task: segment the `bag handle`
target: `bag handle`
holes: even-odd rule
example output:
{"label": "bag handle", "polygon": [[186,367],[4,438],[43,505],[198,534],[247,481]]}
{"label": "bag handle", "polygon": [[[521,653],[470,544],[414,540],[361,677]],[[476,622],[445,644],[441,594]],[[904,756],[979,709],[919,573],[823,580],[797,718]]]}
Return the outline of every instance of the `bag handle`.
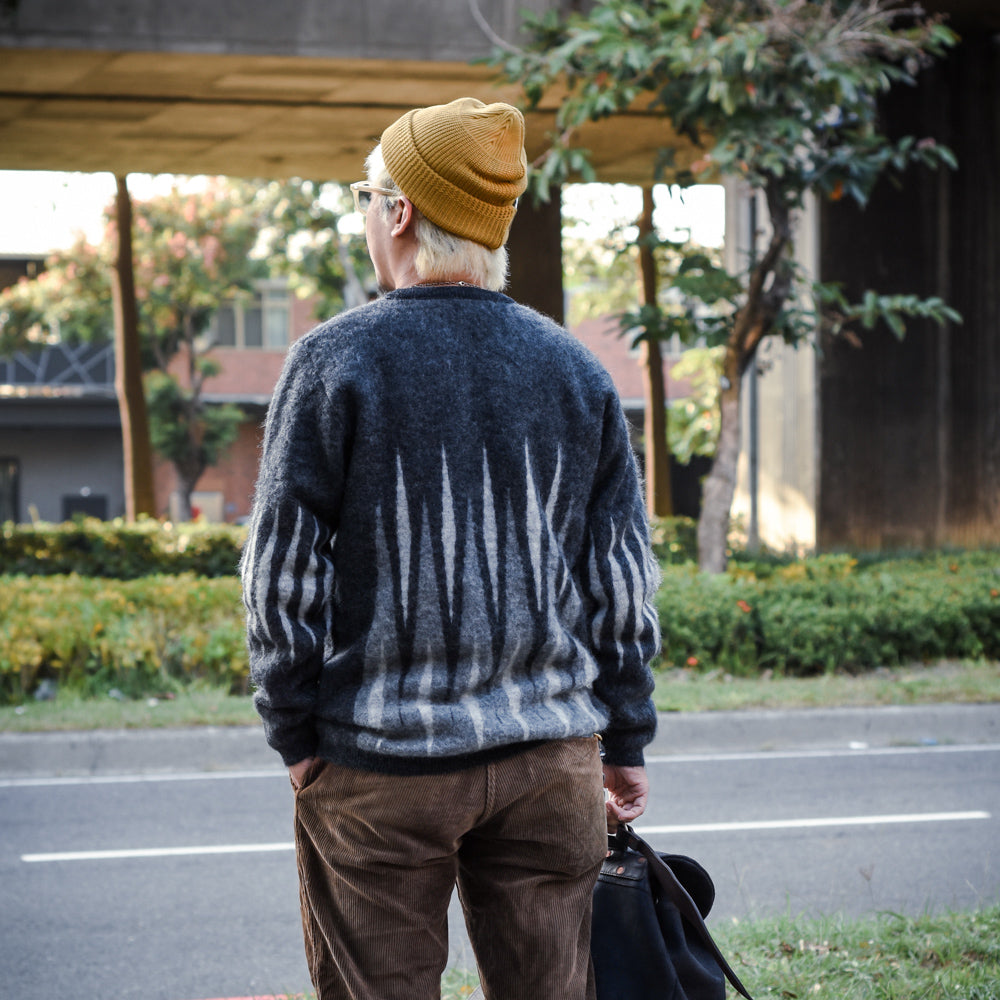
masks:
{"label": "bag handle", "polygon": [[614,836],[639,853],[646,859],[651,874],[681,914],[695,929],[702,942],[717,962],[731,984],[747,1000],[753,1000],[716,945],[699,910],[687,891],[670,868],[649,844],[636,834],[629,825],[621,825]]}

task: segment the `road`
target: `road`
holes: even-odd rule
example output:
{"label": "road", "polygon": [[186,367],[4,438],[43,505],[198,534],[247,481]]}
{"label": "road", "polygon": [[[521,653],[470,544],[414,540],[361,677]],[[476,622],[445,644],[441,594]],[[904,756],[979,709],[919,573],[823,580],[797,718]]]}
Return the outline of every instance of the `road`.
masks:
{"label": "road", "polygon": [[[189,1000],[305,991],[309,986],[301,946],[287,776],[268,758],[241,761],[238,755],[208,772],[180,759],[172,769],[155,769],[147,759],[134,768],[85,742],[59,767],[47,760],[41,770],[17,765],[10,737],[0,747],[0,995],[153,1000]],[[759,750],[760,737],[733,741],[731,728],[704,739],[719,749],[680,753],[673,745],[655,744],[648,760],[654,792],[649,809],[636,828],[660,849],[693,855],[713,874],[718,891],[712,922],[788,912],[810,914],[969,908],[1000,900],[1000,742],[986,741],[957,720],[958,743],[916,735],[911,746],[894,746],[889,738],[815,740],[807,718],[804,736]],[[452,964],[472,965],[455,912]],[[682,720],[667,720],[667,726],[684,736]],[[984,732],[992,735],[1000,717],[993,713]],[[125,755],[139,760],[137,741]]]}

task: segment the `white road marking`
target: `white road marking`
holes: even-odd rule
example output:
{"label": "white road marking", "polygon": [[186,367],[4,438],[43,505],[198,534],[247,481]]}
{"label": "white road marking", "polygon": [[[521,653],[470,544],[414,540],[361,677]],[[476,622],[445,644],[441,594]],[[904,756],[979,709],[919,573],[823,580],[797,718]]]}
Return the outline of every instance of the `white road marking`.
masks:
{"label": "white road marking", "polygon": [[177,782],[219,780],[238,780],[283,777],[287,780],[288,771],[279,767],[265,769],[247,770],[163,773],[58,776],[54,777],[14,778],[0,779],[0,788],[54,787],[61,786],[151,783],[158,782]]}
{"label": "white road marking", "polygon": [[713,752],[686,754],[662,754],[645,756],[646,764],[660,764],[718,762],[850,758],[917,755],[922,754],[985,753],[1000,751],[1000,744],[971,744],[967,745],[939,745],[871,748],[846,747],[841,749],[813,750],[769,750],[736,752]]}
{"label": "white road marking", "polygon": [[128,859],[212,855],[224,855],[248,853],[288,851],[294,849],[294,843],[272,843],[233,845],[215,845],[211,846],[83,851],[31,854],[22,855],[21,860],[27,863]]}
{"label": "white road marking", "polygon": [[[990,819],[991,813],[983,811],[794,819],[674,825],[664,825],[636,827],[636,832],[642,835],[670,834],[704,832],[733,832],[755,830],[803,829],[825,827],[972,821]],[[26,863],[36,863],[160,858],[289,851],[294,849],[294,843],[219,845],[196,847],[150,848],[23,854],[20,859]]]}
{"label": "white road marking", "polygon": [[960,822],[991,819],[991,813],[983,811],[902,814],[873,816],[833,817],[708,823],[679,825],[664,825],[636,827],[636,832],[641,835],[713,832],[735,832],[757,830],[803,829],[829,827],[927,823],[932,822]]}

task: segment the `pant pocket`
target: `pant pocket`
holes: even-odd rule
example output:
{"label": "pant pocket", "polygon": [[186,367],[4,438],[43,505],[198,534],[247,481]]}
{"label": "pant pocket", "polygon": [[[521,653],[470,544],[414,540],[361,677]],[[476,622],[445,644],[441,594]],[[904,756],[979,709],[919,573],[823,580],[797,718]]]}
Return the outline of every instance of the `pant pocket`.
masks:
{"label": "pant pocket", "polygon": [[292,781],[293,790],[296,797],[316,783],[326,766],[327,762],[321,758],[316,757],[304,773],[300,782],[297,787]]}

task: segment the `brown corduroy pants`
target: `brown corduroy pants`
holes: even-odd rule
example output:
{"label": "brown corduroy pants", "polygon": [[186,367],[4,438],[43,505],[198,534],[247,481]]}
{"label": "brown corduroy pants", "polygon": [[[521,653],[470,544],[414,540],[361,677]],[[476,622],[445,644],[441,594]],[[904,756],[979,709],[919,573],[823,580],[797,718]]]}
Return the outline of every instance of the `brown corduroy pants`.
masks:
{"label": "brown corduroy pants", "polygon": [[433,777],[384,775],[317,761],[296,793],[295,830],[306,953],[318,1000],[437,1000],[448,954],[447,908],[456,881],[486,1000],[594,1000],[589,948],[591,895],[607,845],[602,776],[597,738],[550,742],[503,760]]}

